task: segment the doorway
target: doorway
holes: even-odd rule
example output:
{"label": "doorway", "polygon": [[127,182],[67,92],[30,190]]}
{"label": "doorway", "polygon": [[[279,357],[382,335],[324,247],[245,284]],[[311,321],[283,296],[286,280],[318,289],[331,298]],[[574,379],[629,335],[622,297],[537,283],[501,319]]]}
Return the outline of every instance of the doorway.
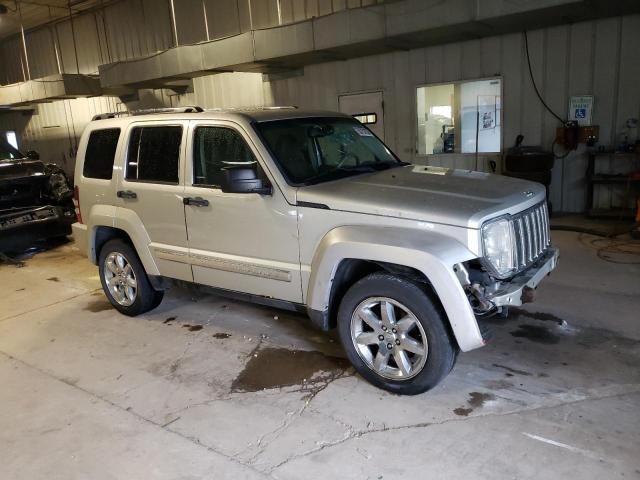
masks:
{"label": "doorway", "polygon": [[384,141],[384,115],[383,92],[380,91],[366,93],[348,94],[338,96],[340,112],[353,116],[375,133],[380,139]]}

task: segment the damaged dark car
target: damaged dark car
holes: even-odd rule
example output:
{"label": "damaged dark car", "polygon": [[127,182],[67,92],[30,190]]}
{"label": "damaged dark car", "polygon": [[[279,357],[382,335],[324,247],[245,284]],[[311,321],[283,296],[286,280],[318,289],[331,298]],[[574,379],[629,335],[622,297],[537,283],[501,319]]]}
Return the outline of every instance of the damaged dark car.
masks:
{"label": "damaged dark car", "polygon": [[11,145],[4,139],[0,137],[0,253],[24,251],[39,241],[71,235],[71,225],[76,219],[73,201],[73,193],[66,175],[63,170],[56,165],[43,163],[36,152],[29,152],[25,155]]}

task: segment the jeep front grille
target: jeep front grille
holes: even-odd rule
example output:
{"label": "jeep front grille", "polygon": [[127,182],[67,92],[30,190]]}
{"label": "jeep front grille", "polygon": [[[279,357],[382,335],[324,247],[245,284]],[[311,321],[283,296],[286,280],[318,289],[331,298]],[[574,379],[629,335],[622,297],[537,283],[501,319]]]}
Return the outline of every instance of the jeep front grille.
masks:
{"label": "jeep front grille", "polygon": [[515,257],[518,270],[522,270],[536,261],[550,245],[550,237],[549,228],[548,211],[546,202],[543,202],[518,214],[512,216],[512,220],[515,234]]}

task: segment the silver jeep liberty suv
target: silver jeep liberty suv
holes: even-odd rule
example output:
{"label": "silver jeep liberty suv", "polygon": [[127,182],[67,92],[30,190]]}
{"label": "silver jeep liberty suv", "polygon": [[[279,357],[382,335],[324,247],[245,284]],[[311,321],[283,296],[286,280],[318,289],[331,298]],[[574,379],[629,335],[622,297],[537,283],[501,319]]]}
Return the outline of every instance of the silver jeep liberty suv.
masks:
{"label": "silver jeep liberty suv", "polygon": [[375,386],[400,394],[417,394],[432,388],[452,370],[458,350],[467,351],[486,344],[477,319],[530,300],[537,285],[556,265],[559,252],[551,247],[544,186],[535,183],[486,173],[413,165],[401,161],[367,128],[351,117],[336,113],[269,107],[250,111],[207,111],[191,107],[171,111],[129,115],[107,114],[96,116],[81,137],[75,174],[75,194],[78,222],[73,225],[76,244],[98,267],[105,294],[116,309],[127,315],[138,315],[156,307],[173,279],[211,287],[219,292],[278,307],[307,312],[313,323],[324,330],[337,327],[346,355],[358,372]]}

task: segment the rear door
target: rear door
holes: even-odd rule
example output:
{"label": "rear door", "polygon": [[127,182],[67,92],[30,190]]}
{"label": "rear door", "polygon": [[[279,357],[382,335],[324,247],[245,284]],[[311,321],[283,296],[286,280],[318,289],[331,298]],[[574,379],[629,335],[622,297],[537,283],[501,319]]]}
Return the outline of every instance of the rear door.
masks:
{"label": "rear door", "polygon": [[126,132],[127,138],[124,168],[121,181],[117,191],[117,207],[116,221],[127,225],[127,231],[144,229],[148,235],[147,242],[161,275],[172,278],[192,281],[192,274],[188,259],[188,250],[183,201],[184,186],[182,180],[184,150],[189,121],[164,121],[162,122],[137,122],[130,124]]}
{"label": "rear door", "polygon": [[[295,302],[302,302],[296,207],[288,204],[267,170],[250,137],[240,126],[232,122],[192,121],[187,151],[187,177],[184,197],[189,200],[185,208],[190,257],[195,282],[220,288]],[[254,164],[273,187],[272,195],[225,193],[221,191],[222,167],[240,163]]]}

